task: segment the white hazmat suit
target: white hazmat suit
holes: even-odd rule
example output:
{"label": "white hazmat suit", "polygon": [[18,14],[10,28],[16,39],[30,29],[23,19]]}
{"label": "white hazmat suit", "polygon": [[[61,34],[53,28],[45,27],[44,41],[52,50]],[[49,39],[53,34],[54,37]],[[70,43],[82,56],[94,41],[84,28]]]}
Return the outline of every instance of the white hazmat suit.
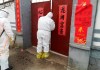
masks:
{"label": "white hazmat suit", "polygon": [[[13,41],[14,40],[14,35],[13,32],[12,33],[11,26],[7,18],[8,15],[7,12],[0,10],[0,34],[1,36],[0,36],[0,66],[1,66],[1,70],[6,70],[7,68],[9,68],[9,64],[8,64],[8,57],[9,57],[9,45],[10,45],[10,38]],[[2,33],[3,30],[5,31]],[[2,35],[1,34],[2,34]]]}
{"label": "white hazmat suit", "polygon": [[[55,23],[51,18],[53,17],[53,13],[51,12],[49,12],[46,16],[40,17],[38,21],[38,25],[37,38],[38,39],[37,52],[39,53],[43,51],[44,52],[49,52],[49,47],[51,36],[51,30],[52,32],[55,28]],[[42,49],[43,49],[43,50],[42,51]]]}

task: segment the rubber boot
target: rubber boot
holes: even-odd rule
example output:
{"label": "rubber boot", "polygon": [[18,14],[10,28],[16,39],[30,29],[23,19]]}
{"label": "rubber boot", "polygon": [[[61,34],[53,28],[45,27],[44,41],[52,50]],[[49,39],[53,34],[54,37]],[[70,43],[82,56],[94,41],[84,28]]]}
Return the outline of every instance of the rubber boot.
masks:
{"label": "rubber boot", "polygon": [[49,53],[48,52],[44,52],[42,55],[42,58],[48,58],[49,57]]}
{"label": "rubber boot", "polygon": [[38,52],[36,56],[38,60],[39,59],[42,57],[42,52],[39,52],[39,54]]}

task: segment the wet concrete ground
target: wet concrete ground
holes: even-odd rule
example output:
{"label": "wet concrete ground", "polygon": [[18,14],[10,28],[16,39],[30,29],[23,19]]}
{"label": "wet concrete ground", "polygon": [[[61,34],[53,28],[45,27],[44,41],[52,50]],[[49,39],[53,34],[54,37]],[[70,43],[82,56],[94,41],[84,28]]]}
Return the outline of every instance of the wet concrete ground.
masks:
{"label": "wet concrete ground", "polygon": [[67,62],[64,66],[64,64],[61,64],[57,62],[54,61],[56,60],[52,61],[54,60],[49,60],[49,58],[47,59],[36,59],[36,56],[35,55],[30,53],[30,52],[27,51],[21,52],[20,49],[10,49],[10,54],[9,61],[10,65],[14,66],[13,67],[13,70],[67,70]]}

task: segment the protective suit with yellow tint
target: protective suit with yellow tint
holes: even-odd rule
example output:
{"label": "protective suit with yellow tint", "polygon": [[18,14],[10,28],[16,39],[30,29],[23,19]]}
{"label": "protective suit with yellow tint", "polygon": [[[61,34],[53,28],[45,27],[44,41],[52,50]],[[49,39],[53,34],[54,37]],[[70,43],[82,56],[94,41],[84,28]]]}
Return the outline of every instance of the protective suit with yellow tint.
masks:
{"label": "protective suit with yellow tint", "polygon": [[9,65],[8,61],[9,55],[9,49],[10,41],[13,42],[14,40],[14,35],[12,31],[11,26],[7,18],[8,17],[8,13],[6,11],[2,10],[0,10],[0,62],[1,70],[12,70],[10,69],[9,69]]}
{"label": "protective suit with yellow tint", "polygon": [[52,20],[53,14],[54,13],[50,12],[45,16],[43,16],[39,18],[38,22],[38,26],[37,37],[38,41],[37,48],[37,58],[45,58],[49,57],[49,47],[51,36],[51,30],[52,32],[55,28],[55,22]]}

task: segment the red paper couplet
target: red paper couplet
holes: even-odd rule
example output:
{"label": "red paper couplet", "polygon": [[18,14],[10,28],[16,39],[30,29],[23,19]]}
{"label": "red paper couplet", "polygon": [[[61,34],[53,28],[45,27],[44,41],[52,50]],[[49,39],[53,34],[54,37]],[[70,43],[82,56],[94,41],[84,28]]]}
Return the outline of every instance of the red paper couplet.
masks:
{"label": "red paper couplet", "polygon": [[92,14],[92,5],[90,4],[86,4],[85,6],[81,5],[76,6],[75,19],[75,26],[78,25],[87,26],[87,27],[91,26]]}
{"label": "red paper couplet", "polygon": [[59,19],[58,30],[58,34],[61,35],[66,35],[66,26],[67,14],[67,5],[59,5]]}
{"label": "red paper couplet", "polygon": [[[87,33],[88,27],[92,26],[91,25],[92,15],[92,4],[90,4],[90,0],[78,0],[78,5],[76,6],[75,17],[75,25],[74,23],[75,27],[75,37],[74,42],[80,44],[86,44]],[[83,32],[80,32],[81,29]],[[85,28],[86,28],[86,29],[85,30]]]}
{"label": "red paper couplet", "polygon": [[17,32],[21,32],[21,25],[20,12],[20,0],[16,0],[16,22]]}
{"label": "red paper couplet", "polygon": [[43,17],[44,9],[44,8],[38,8],[38,17],[39,19],[42,15]]}
{"label": "red paper couplet", "polygon": [[87,31],[87,27],[82,26],[78,26],[76,27],[75,28],[75,37],[74,42],[80,44],[86,44]]}
{"label": "red paper couplet", "polygon": [[78,4],[82,4],[86,2],[88,4],[90,4],[90,0],[78,0]]}

